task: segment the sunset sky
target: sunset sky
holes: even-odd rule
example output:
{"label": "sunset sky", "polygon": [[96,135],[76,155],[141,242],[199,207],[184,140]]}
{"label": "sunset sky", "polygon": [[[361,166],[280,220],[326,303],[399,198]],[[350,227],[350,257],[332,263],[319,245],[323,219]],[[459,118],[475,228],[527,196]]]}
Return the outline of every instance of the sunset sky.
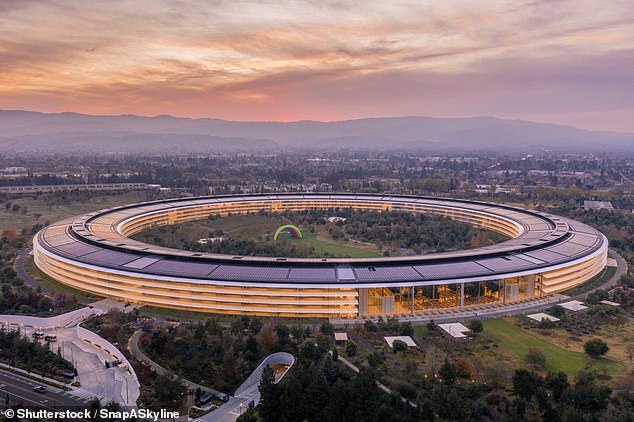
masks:
{"label": "sunset sky", "polygon": [[634,7],[631,0],[595,1],[373,1],[303,1],[273,2],[145,0],[132,1],[28,0],[0,0],[0,109],[21,109],[50,112],[71,111],[93,114],[168,114],[187,117],[212,117],[236,120],[337,120],[362,117],[414,115],[435,116],[493,116],[569,124],[583,128],[634,131]]}

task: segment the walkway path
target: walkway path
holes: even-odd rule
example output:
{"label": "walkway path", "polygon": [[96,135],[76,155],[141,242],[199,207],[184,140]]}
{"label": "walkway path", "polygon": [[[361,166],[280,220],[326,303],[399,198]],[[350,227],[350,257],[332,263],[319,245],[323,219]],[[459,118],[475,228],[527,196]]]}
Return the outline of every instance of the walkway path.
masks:
{"label": "walkway path", "polygon": [[[563,294],[556,294],[550,296],[528,300],[518,303],[507,305],[497,304],[468,307],[462,310],[456,309],[434,310],[419,312],[413,314],[393,315],[403,321],[409,321],[415,324],[422,324],[433,321],[437,323],[454,322],[478,318],[496,318],[543,310],[561,302],[571,299],[571,297]],[[584,301],[588,294],[598,289],[606,289],[617,284],[620,277],[627,272],[627,264],[621,256],[611,249],[608,254],[617,261],[617,268],[614,275],[600,286],[589,291],[575,296],[574,299]],[[335,326],[348,326],[358,323],[364,323],[365,319],[371,319],[376,321],[378,317],[370,318],[340,319],[334,318],[329,321]]]}
{"label": "walkway path", "polygon": [[286,368],[276,374],[275,383],[279,383],[294,363],[295,359],[291,354],[284,352],[278,352],[266,357],[235,392],[235,396],[217,409],[197,419],[197,421],[204,422],[235,422],[241,413],[250,407],[256,406],[260,398],[259,385],[264,369],[268,366],[276,364],[285,365]]}
{"label": "walkway path", "polygon": [[[125,357],[115,346],[96,334],[78,325],[91,316],[101,314],[101,310],[86,307],[74,311],[48,318],[19,315],[0,315],[0,326],[9,330],[19,330],[29,337],[37,330],[57,337],[56,345],[64,358],[72,362],[78,373],[76,380],[80,382],[81,388],[71,387],[69,393],[82,398],[96,397],[105,402],[113,400],[126,406],[135,407],[140,393],[140,384],[133,369]],[[104,362],[118,360],[122,363],[116,367],[106,368]]]}
{"label": "walkway path", "polygon": [[[359,368],[355,365],[346,359],[341,356],[338,356],[338,360],[355,372],[359,374]],[[392,390],[380,382],[376,380],[376,384],[378,388],[390,395],[393,393]],[[417,407],[417,405],[408,400],[402,398],[403,402],[408,402],[411,406],[416,407]],[[332,355],[332,351],[328,352]]]}
{"label": "walkway path", "polygon": [[32,252],[32,247],[28,247],[23,249],[18,252],[15,265],[16,271],[18,278],[28,285],[36,289],[39,287],[43,289],[41,290],[46,293],[51,293],[51,290],[43,287],[25,271],[25,260],[28,255]]}
{"label": "walkway path", "polygon": [[[478,307],[466,308],[462,310],[456,309],[433,310],[420,312],[414,314],[392,315],[399,318],[401,322],[409,321],[415,324],[421,324],[429,322],[433,320],[435,323],[454,322],[478,318],[495,318],[513,315],[545,309],[570,298],[566,295],[554,294],[556,295],[533,299],[518,303],[507,305],[500,304],[488,305],[483,305]],[[378,317],[364,318],[330,319],[331,323],[336,326],[350,326],[357,323],[363,324],[366,319],[370,319],[374,321],[378,321]],[[382,316],[385,318],[390,316]]]}
{"label": "walkway path", "polygon": [[[160,374],[173,374],[173,372],[163,367],[151,359],[141,351],[138,342],[139,339],[142,334],[142,331],[136,331],[129,340],[128,345],[128,349],[135,358],[151,367],[154,371]],[[219,397],[225,396],[226,394],[212,388],[195,383],[186,379],[182,379],[189,389],[194,389],[200,388],[201,390],[210,392]]]}

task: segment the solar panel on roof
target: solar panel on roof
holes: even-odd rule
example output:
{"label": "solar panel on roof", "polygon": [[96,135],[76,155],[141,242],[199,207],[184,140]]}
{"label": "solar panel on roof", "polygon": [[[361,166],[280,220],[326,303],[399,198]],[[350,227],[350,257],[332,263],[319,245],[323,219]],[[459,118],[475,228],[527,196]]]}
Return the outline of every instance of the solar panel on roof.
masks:
{"label": "solar panel on roof", "polygon": [[545,248],[541,250],[537,250],[533,251],[525,252],[525,255],[539,259],[549,263],[556,262],[561,260],[566,257],[562,255],[553,251],[546,250]]}
{"label": "solar panel on roof", "polygon": [[124,267],[136,269],[142,269],[159,260],[161,258],[149,257],[142,257],[136,260],[135,260],[123,265]]}
{"label": "solar panel on roof", "polygon": [[119,266],[134,260],[140,257],[139,255],[130,254],[104,249],[102,249],[97,251],[83,256],[83,258],[92,261],[100,263]]}
{"label": "solar panel on roof", "polygon": [[365,281],[398,280],[418,280],[422,277],[410,266],[386,267],[378,267],[370,266],[368,267],[354,267],[354,272],[358,280]]}
{"label": "solar panel on roof", "polygon": [[598,239],[594,236],[588,236],[579,234],[576,234],[572,235],[569,241],[570,242],[580,245],[589,247],[595,244],[597,240]]}
{"label": "solar panel on roof", "polygon": [[559,253],[568,257],[571,257],[580,253],[587,250],[589,248],[586,246],[579,245],[569,242],[557,245],[547,248],[549,250]]}
{"label": "solar panel on roof", "polygon": [[199,263],[195,262],[179,261],[167,259],[163,259],[143,268],[148,270],[176,275],[200,277],[206,276],[219,266],[215,264]]}
{"label": "solar panel on roof", "polygon": [[99,248],[89,245],[82,243],[71,243],[69,244],[61,245],[56,248],[62,251],[77,257],[80,257],[89,253],[99,250]]}
{"label": "solar panel on roof", "polygon": [[519,270],[527,268],[532,267],[531,263],[523,260],[514,256],[507,257],[500,257],[478,260],[477,263],[494,271],[506,271]]}
{"label": "solar panel on roof", "polygon": [[288,277],[289,280],[306,281],[336,281],[336,276],[334,268],[303,268],[291,267]]}
{"label": "solar panel on roof", "polygon": [[524,260],[532,263],[533,264],[541,264],[545,263],[545,261],[535,258],[525,254],[518,254],[517,256]]}
{"label": "solar panel on roof", "polygon": [[289,270],[287,267],[265,267],[229,265],[219,265],[210,275],[210,277],[222,279],[232,279],[263,280],[261,281],[269,280],[271,281],[286,280]]}
{"label": "solar panel on roof", "polygon": [[465,261],[467,262],[457,262],[441,264],[419,265],[412,267],[425,278],[440,278],[453,277],[468,276],[482,274],[491,274],[490,270],[474,262]]}
{"label": "solar panel on roof", "polygon": [[70,243],[75,242],[74,239],[69,236],[65,234],[61,234],[63,235],[51,236],[45,236],[44,238],[46,242],[50,245],[54,247],[57,247],[61,245]]}

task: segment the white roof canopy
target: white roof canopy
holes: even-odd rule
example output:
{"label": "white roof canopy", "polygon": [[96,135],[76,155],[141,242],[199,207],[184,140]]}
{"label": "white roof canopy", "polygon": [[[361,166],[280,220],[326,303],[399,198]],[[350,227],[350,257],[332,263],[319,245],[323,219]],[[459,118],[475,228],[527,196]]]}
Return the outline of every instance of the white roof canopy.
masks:
{"label": "white roof canopy", "polygon": [[444,324],[438,324],[439,327],[450,335],[455,338],[463,338],[467,337],[465,333],[471,331],[467,327],[460,323],[446,323]]}
{"label": "white roof canopy", "polygon": [[409,347],[417,347],[416,343],[413,340],[410,336],[388,336],[384,337],[386,341],[390,347],[394,347],[393,346],[394,341],[398,340],[402,341]]}

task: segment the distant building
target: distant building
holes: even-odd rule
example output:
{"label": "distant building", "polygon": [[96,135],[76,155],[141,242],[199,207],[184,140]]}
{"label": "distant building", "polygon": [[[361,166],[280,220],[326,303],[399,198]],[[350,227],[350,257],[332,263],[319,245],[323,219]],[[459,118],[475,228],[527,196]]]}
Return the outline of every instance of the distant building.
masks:
{"label": "distant building", "polygon": [[336,332],[334,333],[335,343],[340,343],[338,344],[344,343],[348,341],[348,338],[347,333],[343,332]]}
{"label": "distant building", "polygon": [[345,222],[346,220],[346,218],[338,216],[330,216],[332,217],[328,217],[327,220],[328,221],[332,223]]}
{"label": "distant building", "polygon": [[601,210],[606,209],[613,213],[614,209],[610,201],[602,201],[588,200],[584,200],[583,206],[582,207],[585,211],[592,210]]}
{"label": "distant building", "polygon": [[104,183],[100,184],[71,184],[49,185],[31,185],[9,186],[4,186],[0,187],[0,193],[17,194],[28,194],[36,192],[45,192],[68,191],[77,190],[100,191],[111,191],[134,190],[146,190],[159,189],[160,185],[155,184],[137,183]]}

